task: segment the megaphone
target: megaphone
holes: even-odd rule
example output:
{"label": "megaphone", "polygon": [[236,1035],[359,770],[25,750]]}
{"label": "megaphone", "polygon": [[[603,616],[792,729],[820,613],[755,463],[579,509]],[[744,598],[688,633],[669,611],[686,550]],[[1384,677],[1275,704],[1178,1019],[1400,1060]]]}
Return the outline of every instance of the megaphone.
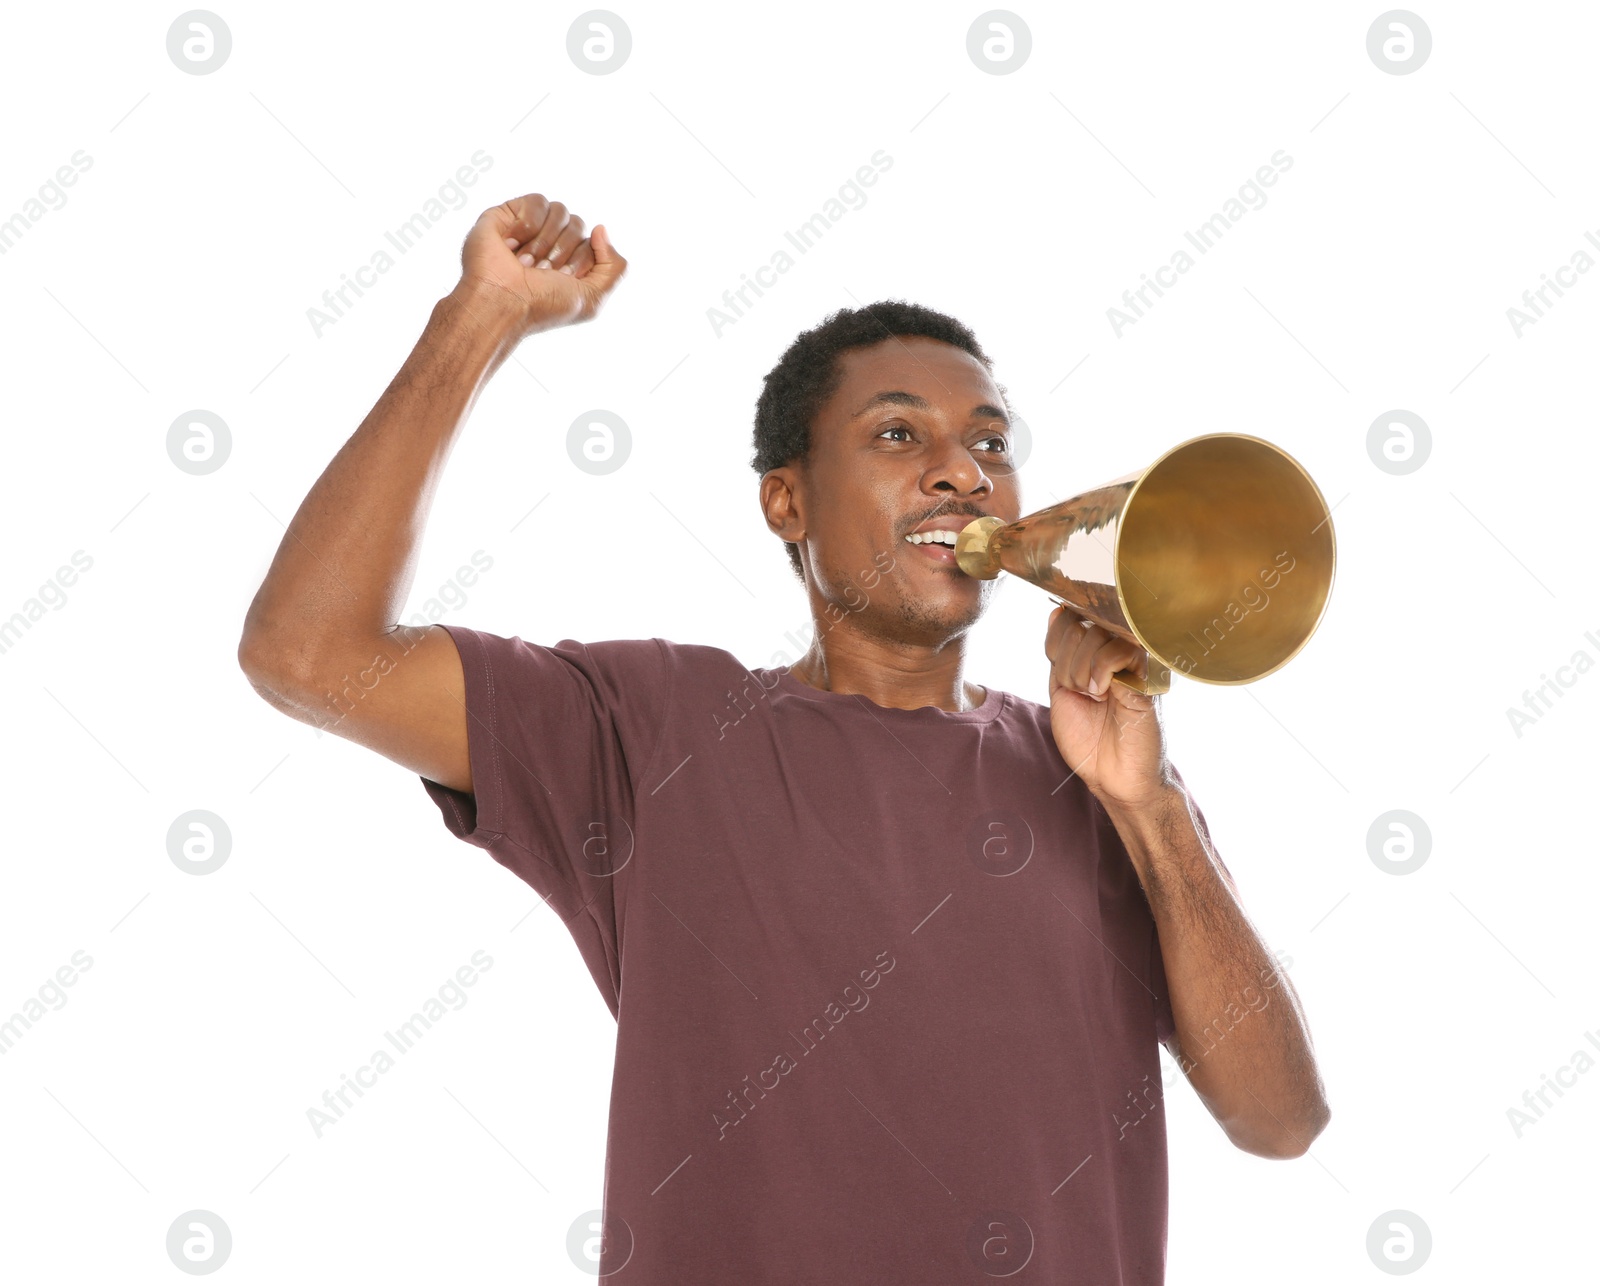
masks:
{"label": "megaphone", "polygon": [[1181,442],[1147,467],[1007,524],[994,516],[977,519],[958,533],[954,556],[963,573],[986,580],[1007,571],[1046,590],[1079,615],[1149,653],[1148,675],[1121,670],[1112,677],[1141,694],[1166,693],[1173,669],[1202,683],[1244,685],[1277,671],[1302,649],[1316,630],[1328,602],[1336,562],[1331,512],[1308,472],[1279,446],[1246,434],[1211,434]]}

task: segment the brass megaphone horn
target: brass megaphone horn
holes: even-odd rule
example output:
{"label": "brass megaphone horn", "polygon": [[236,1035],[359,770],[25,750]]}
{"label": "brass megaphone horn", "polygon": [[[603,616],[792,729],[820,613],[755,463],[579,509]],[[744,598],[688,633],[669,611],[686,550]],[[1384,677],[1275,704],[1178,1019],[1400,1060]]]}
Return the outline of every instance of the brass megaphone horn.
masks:
{"label": "brass megaphone horn", "polygon": [[963,573],[990,580],[1004,570],[1043,588],[1082,617],[1137,645],[1149,654],[1148,677],[1124,669],[1112,677],[1137,691],[1152,695],[1168,691],[1173,669],[1206,684],[1248,684],[1282,667],[1304,647],[1318,627],[1329,597],[1336,561],[1330,509],[1307,471],[1283,450],[1262,439],[1242,434],[1216,434],[1192,438],[1171,449],[1148,467],[1009,523],[993,516],[977,519],[959,532],[954,555]]}

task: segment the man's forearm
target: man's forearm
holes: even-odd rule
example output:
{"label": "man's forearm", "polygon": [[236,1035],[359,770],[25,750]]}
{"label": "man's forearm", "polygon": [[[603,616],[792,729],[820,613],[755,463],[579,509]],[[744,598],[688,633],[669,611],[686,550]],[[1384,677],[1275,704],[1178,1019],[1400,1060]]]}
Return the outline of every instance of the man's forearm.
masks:
{"label": "man's forearm", "polygon": [[1135,813],[1107,810],[1133,861],[1157,926],[1182,1065],[1196,1091],[1236,1145],[1261,1156],[1301,1156],[1330,1118],[1298,996],[1255,931],[1190,812],[1186,793],[1174,785],[1152,806]]}
{"label": "man's forearm", "polygon": [[240,655],[252,655],[257,666],[304,674],[314,671],[322,645],[351,638],[376,638],[391,627],[404,605],[414,572],[416,551],[443,467],[481,389],[522,337],[509,298],[493,287],[460,288],[438,301],[417,344],[377,403],[320,476],[291,520],[269,571],[247,614]]}

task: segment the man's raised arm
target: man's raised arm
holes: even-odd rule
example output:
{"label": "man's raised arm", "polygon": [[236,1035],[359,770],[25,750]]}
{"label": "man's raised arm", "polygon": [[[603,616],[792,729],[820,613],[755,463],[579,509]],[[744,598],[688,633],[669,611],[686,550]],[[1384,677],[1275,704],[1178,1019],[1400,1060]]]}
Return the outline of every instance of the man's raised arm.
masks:
{"label": "man's raised arm", "polygon": [[418,548],[434,493],[453,445],[482,387],[526,335],[592,319],[627,267],[600,224],[585,238],[583,220],[538,194],[528,194],[483,212],[464,241],[462,280],[436,306],[414,350],[366,418],[331,461],[299,507],[246,615],[237,661],[258,693],[289,716],[355,741],[442,785],[471,792],[463,670],[454,644],[442,628],[397,625],[414,576]]}

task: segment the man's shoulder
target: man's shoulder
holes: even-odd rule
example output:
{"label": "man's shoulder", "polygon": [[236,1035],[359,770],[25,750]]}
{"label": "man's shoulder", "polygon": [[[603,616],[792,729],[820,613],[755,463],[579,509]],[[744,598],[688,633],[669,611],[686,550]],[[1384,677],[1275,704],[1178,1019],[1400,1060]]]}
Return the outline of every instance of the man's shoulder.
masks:
{"label": "man's shoulder", "polygon": [[609,639],[588,641],[583,645],[592,650],[612,653],[618,655],[656,648],[673,667],[686,668],[728,666],[742,667],[742,663],[734,654],[719,646],[700,643],[689,643],[654,636],[645,638]]}
{"label": "man's shoulder", "polygon": [[710,644],[681,642],[658,637],[590,641],[582,645],[589,653],[601,660],[621,664],[646,661],[658,665],[677,680],[729,684],[743,676],[753,677],[754,672],[728,649]]}
{"label": "man's shoulder", "polygon": [[503,634],[457,625],[444,627],[475,657],[485,660],[498,677],[510,679],[577,670],[595,680],[626,681],[722,682],[726,685],[749,672],[738,658],[724,648],[709,644],[687,643],[656,637],[585,639],[562,637],[550,643],[541,643],[518,634]]}
{"label": "man's shoulder", "polygon": [[673,668],[742,665],[732,653],[713,645],[685,643],[653,636],[597,639],[582,639],[563,637],[551,643],[542,644],[519,634],[500,635],[489,631],[456,625],[446,626],[452,634],[474,636],[505,650],[531,650],[572,654],[587,653],[602,660],[624,662],[640,660],[664,661]]}

